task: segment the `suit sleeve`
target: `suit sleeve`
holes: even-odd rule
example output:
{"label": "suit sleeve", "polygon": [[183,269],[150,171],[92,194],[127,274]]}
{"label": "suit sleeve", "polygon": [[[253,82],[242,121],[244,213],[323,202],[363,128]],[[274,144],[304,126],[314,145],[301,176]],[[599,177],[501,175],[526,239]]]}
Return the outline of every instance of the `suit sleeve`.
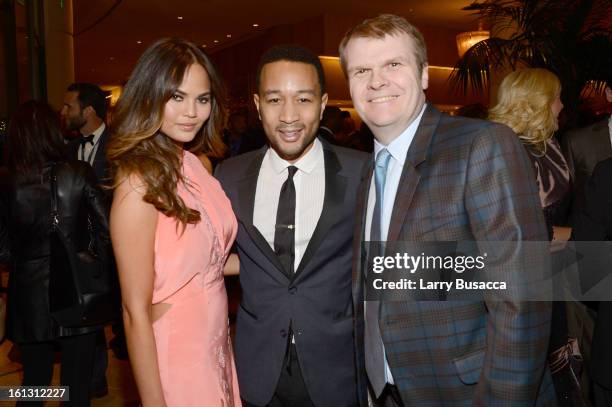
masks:
{"label": "suit sleeve", "polygon": [[612,175],[612,160],[607,160],[597,164],[586,186],[585,192],[586,198],[585,207],[579,215],[573,234],[574,239],[580,241],[593,241],[612,240],[612,230],[608,216],[612,211],[612,182],[610,182]]}
{"label": "suit sleeve", "polygon": [[[544,275],[548,261],[548,248],[545,224],[531,164],[517,136],[506,126],[491,125],[483,129],[473,142],[468,163],[465,197],[471,229],[481,252],[495,253],[494,259],[487,263],[487,268],[492,270],[495,276],[514,281],[519,272],[529,270],[540,270]],[[551,305],[547,302],[520,302],[511,290],[504,295],[485,296],[487,311],[487,335],[484,361],[474,397],[474,405],[480,406],[503,405],[507,406],[524,405],[527,400],[536,401],[545,368],[550,327]],[[541,241],[540,247],[536,248],[526,241]]]}

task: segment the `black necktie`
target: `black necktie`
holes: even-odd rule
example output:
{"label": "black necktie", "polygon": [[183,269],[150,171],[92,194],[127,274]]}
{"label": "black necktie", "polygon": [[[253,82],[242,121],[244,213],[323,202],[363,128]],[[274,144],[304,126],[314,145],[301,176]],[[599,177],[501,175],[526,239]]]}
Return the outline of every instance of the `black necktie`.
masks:
{"label": "black necktie", "polygon": [[282,186],[280,194],[276,220],[275,234],[274,239],[274,249],[282,265],[290,276],[294,270],[294,260],[295,256],[294,252],[295,236],[295,216],[296,194],[293,177],[297,170],[296,166],[288,166],[288,177]]}

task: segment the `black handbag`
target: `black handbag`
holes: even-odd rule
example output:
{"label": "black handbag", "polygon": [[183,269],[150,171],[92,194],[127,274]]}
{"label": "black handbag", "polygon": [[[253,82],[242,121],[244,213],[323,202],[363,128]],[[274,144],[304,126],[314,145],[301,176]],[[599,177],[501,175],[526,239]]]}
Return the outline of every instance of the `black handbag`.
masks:
{"label": "black handbag", "polygon": [[51,211],[50,256],[49,298],[50,314],[61,327],[85,327],[105,324],[118,317],[117,301],[114,293],[111,275],[111,268],[104,256],[98,256],[94,250],[91,222],[88,217],[88,232],[90,236],[90,244],[86,251],[77,251],[74,244],[62,229],[61,215],[58,211],[58,180],[55,166],[53,166],[50,174],[51,188]]}

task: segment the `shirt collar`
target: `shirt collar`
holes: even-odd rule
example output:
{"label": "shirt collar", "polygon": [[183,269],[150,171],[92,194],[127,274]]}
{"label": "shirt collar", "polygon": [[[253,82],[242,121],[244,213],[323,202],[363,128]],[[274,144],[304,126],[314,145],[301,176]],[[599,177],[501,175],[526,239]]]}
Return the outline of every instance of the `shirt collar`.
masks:
{"label": "shirt collar", "polygon": [[322,166],[323,156],[323,148],[321,143],[316,137],[313,146],[307,153],[296,162],[292,164],[281,158],[273,148],[268,148],[268,159],[270,162],[271,167],[275,173],[280,174],[292,165],[296,167],[301,171],[306,173],[310,173],[318,167]]}
{"label": "shirt collar", "polygon": [[374,159],[376,159],[378,152],[385,148],[387,149],[395,161],[400,163],[403,166],[410,146],[415,135],[424,112],[428,104],[424,104],[419,114],[399,136],[386,146],[379,142],[378,140],[374,139]]}
{"label": "shirt collar", "polygon": [[[96,145],[101,136],[105,130],[106,128],[104,121],[92,134],[94,135],[94,137],[92,141],[94,146],[95,145]],[[84,135],[82,136],[88,136],[88,134]]]}

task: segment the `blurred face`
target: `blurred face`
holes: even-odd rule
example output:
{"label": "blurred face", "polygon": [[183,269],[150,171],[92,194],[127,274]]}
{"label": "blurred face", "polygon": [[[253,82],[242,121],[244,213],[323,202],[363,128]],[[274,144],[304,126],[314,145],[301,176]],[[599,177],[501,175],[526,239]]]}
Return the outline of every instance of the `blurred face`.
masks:
{"label": "blurred face", "polygon": [[315,139],[324,108],[327,102],[327,94],[322,95],[315,67],[306,63],[283,61],[277,61],[264,65],[261,73],[259,94],[254,94],[254,102],[257,108],[264,130],[272,148],[284,159],[291,163],[295,162],[310,150]]}
{"label": "blurred face", "polygon": [[164,134],[180,145],[193,140],[196,135],[200,130],[202,126],[209,117],[211,112],[211,103],[210,82],[209,77],[205,69],[200,64],[192,64],[185,72],[183,80],[179,87],[165,105],[161,130]]}
{"label": "blurred face", "polygon": [[612,103],[612,88],[611,88],[608,86],[606,86],[605,91],[606,99],[608,103]]}
{"label": "blurred face", "polygon": [[60,112],[62,122],[65,128],[70,131],[78,131],[85,126],[87,122],[79,103],[78,98],[78,92],[69,91],[65,93],[64,99],[64,103]]}
{"label": "blurred face", "polygon": [[427,67],[423,68],[421,74],[415,57],[413,40],[406,34],[394,36],[386,36],[382,39],[358,37],[350,40],[345,49],[346,62],[350,91],[354,106],[364,122],[368,125],[377,139],[386,145],[401,134],[419,114],[425,101],[424,91],[428,85],[428,76]]}
{"label": "blurred face", "polygon": [[551,109],[556,122],[556,127],[558,130],[558,117],[563,108],[563,105],[560,98],[560,94],[557,94],[551,105]]}

